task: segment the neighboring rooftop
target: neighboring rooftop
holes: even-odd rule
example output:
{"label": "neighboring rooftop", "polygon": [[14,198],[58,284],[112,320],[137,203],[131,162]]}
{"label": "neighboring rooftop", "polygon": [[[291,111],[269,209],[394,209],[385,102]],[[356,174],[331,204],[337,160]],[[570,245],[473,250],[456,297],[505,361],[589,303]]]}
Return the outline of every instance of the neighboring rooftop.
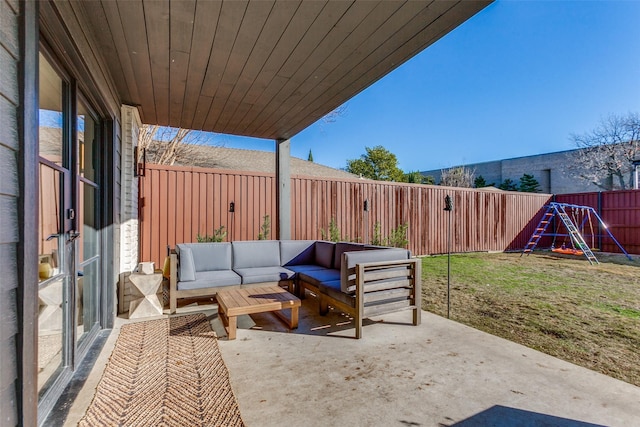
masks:
{"label": "neighboring rooftop", "polygon": [[[185,144],[184,147],[188,147],[187,152],[179,156],[174,165],[249,171],[268,173],[275,173],[275,153],[266,151],[230,148],[219,146]],[[359,177],[348,172],[291,156],[291,174],[328,178],[354,179]],[[151,152],[155,149],[150,147]]]}

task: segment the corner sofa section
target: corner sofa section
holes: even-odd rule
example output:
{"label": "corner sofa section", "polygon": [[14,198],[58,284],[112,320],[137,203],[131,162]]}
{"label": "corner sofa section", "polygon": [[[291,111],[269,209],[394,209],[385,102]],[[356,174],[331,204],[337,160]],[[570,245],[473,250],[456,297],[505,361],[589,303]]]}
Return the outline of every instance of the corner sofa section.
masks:
{"label": "corner sofa section", "polygon": [[326,314],[330,305],[354,317],[356,321],[356,337],[360,339],[362,332],[362,319],[369,316],[407,309],[413,310],[413,325],[420,323],[420,264],[418,260],[412,259],[408,250],[342,242],[337,243],[311,240],[261,240],[226,243],[186,243],[177,245],[171,256],[170,299],[170,312],[175,313],[178,298],[213,296],[220,290],[271,284],[284,285],[303,299],[307,290],[318,296],[320,313]]}

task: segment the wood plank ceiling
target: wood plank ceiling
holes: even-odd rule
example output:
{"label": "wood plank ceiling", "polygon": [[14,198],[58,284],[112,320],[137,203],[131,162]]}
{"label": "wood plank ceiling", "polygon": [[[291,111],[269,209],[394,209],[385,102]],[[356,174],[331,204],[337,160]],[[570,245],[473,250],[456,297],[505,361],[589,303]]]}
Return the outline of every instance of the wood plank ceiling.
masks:
{"label": "wood plank ceiling", "polygon": [[101,51],[105,58],[123,103],[139,106],[142,120],[146,123],[273,139],[285,139],[291,137],[381,78],[485,7],[492,0],[470,1],[368,1],[286,0],[266,1],[155,0],[149,1],[103,0],[82,3]]}

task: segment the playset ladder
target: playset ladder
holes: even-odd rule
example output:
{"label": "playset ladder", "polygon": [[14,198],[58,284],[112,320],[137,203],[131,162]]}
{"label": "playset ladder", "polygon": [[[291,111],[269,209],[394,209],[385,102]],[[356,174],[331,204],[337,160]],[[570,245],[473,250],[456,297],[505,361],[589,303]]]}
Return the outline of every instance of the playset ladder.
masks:
{"label": "playset ladder", "polygon": [[548,205],[546,210],[536,228],[529,241],[522,252],[521,256],[526,253],[527,255],[532,252],[545,232],[551,222],[554,215],[555,215],[554,208],[550,205]]}
{"label": "playset ladder", "polygon": [[599,264],[599,262],[586,242],[576,226],[571,219],[569,215],[565,211],[563,206],[559,206],[559,209],[556,208],[557,214],[560,218],[565,226],[573,242],[575,249],[581,250],[592,266],[594,263]]}

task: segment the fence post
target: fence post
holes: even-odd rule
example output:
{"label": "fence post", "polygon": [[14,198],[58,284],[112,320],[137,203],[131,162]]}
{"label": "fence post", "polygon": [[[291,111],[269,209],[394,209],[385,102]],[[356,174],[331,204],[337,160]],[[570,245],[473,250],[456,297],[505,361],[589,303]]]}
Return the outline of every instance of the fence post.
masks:
{"label": "fence post", "polygon": [[[602,212],[602,192],[600,191],[598,192],[597,201],[597,212],[599,217],[601,218],[603,217]],[[601,252],[603,250],[602,243],[602,235],[603,231],[602,228],[602,224],[599,220],[598,225],[598,247]]]}

